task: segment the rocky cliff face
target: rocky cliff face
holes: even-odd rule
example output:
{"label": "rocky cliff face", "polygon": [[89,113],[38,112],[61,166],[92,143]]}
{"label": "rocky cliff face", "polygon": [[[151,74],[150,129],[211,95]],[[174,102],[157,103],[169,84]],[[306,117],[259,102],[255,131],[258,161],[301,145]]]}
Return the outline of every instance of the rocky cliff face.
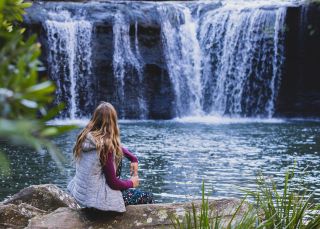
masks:
{"label": "rocky cliff face", "polygon": [[316,3],[312,3],[298,8],[289,8],[287,16],[286,40],[285,51],[286,63],[284,67],[284,73],[282,77],[279,97],[277,103],[277,115],[284,117],[320,117],[320,81],[319,72],[320,68],[318,63],[320,58],[320,25],[316,22],[320,20],[320,5]]}
{"label": "rocky cliff face", "polygon": [[[198,57],[194,51],[199,46],[190,38],[192,31],[182,27],[186,20],[196,23],[188,18],[189,12],[197,21],[200,30],[211,13],[223,6],[218,1],[205,5],[195,2],[177,5],[149,3],[126,2],[118,3],[107,2],[94,4],[66,2],[37,3],[29,10],[25,21],[30,33],[36,32],[43,47],[42,61],[48,69],[42,73],[50,76],[58,84],[57,101],[67,103],[61,118],[75,118],[89,116],[99,101],[106,100],[114,104],[122,118],[155,119],[168,119],[179,116],[206,114],[270,117],[275,116],[292,117],[320,117],[320,82],[317,63],[320,51],[319,32],[320,28],[316,21],[319,17],[319,8],[317,4],[285,6],[284,27],[283,47],[280,35],[276,36],[271,34],[274,41],[270,41],[270,31],[263,37],[249,38],[266,44],[256,49],[266,53],[260,58],[257,53],[244,53],[238,48],[245,44],[237,43],[233,55],[239,66],[231,66],[234,61],[224,64],[228,58],[219,64],[219,56],[222,49],[216,41],[199,42],[201,52],[211,51],[197,66]],[[262,31],[266,31],[270,23],[265,17],[273,18],[272,12],[279,6],[264,6],[256,9],[261,15],[259,20],[266,21]],[[253,64],[245,68],[238,69],[246,57]],[[212,34],[209,29],[205,37],[212,40],[220,34]],[[226,73],[229,79],[216,78],[224,74],[223,69],[227,69]],[[243,80],[242,71],[248,75],[248,79]],[[204,63],[210,57],[211,67]],[[220,72],[214,72],[213,68],[218,68]],[[211,26],[221,26],[210,22]],[[203,69],[197,72],[198,65]],[[260,34],[252,30],[252,34]],[[266,46],[270,42],[271,48]],[[275,22],[274,29],[278,26]]]}

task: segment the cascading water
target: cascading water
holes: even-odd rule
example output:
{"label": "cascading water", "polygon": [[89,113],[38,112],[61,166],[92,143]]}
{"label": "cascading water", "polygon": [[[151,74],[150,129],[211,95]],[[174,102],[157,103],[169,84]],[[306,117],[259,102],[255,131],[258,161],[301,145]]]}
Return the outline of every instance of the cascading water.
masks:
{"label": "cascading water", "polygon": [[[174,86],[177,106],[177,115],[182,116],[205,114],[240,116],[257,116],[272,117],[279,84],[279,78],[283,61],[283,31],[286,8],[271,9],[249,8],[232,8],[224,7],[214,10],[208,11],[203,14],[196,14],[192,16],[189,8],[179,6],[175,7],[164,5],[159,8],[164,49],[170,77]],[[199,12],[197,7],[194,11]]]}
{"label": "cascading water", "polygon": [[279,81],[279,72],[282,66],[283,32],[284,25],[285,9],[280,8],[278,9],[231,9],[223,9],[216,12],[209,12],[203,18],[201,23],[199,36],[204,56],[203,68],[204,96],[204,108],[207,112],[222,115],[226,114],[255,116],[260,115],[271,117],[274,110],[274,104],[277,93]]}
{"label": "cascading water", "polygon": [[[114,17],[113,32],[114,39],[113,68],[114,74],[117,80],[118,88],[118,94],[120,106],[120,112],[122,117],[126,117],[126,113],[124,110],[125,107],[131,106],[135,109],[138,109],[138,115],[140,119],[145,119],[147,116],[147,110],[146,103],[144,97],[143,90],[137,86],[135,92],[136,100],[128,100],[130,96],[126,92],[125,77],[128,73],[128,68],[133,68],[138,76],[136,84],[141,86],[143,82],[143,69],[142,60],[139,49],[138,34],[138,30],[137,23],[135,23],[135,32],[134,49],[133,51],[129,33],[130,29],[130,23],[123,13],[117,12]],[[137,108],[136,103],[138,106]]]}
{"label": "cascading water", "polygon": [[280,85],[280,79],[282,68],[284,61],[283,52],[284,54],[284,25],[285,21],[286,9],[282,8],[281,8],[277,11],[276,16],[275,24],[274,29],[273,51],[274,49],[273,58],[273,65],[272,78],[270,84],[271,96],[268,101],[266,108],[267,112],[267,116],[270,118],[272,117],[275,111],[275,105]]}
{"label": "cascading water", "polygon": [[202,115],[201,100],[202,94],[201,73],[201,52],[198,40],[197,39],[197,23],[193,18],[191,14],[191,10],[185,6],[174,7],[176,6],[163,5],[158,8],[161,24],[162,37],[167,65],[170,77],[174,86],[176,99],[176,112],[178,116],[191,115]]}
{"label": "cascading water", "polygon": [[[48,60],[49,66],[50,76],[57,84],[57,89],[56,93],[57,103],[66,103],[67,109],[67,114],[63,114],[68,118],[73,119],[80,117],[84,115],[79,108],[79,101],[81,100],[85,101],[85,106],[92,106],[93,91],[92,90],[92,83],[90,80],[92,64],[91,59],[92,54],[91,49],[92,23],[85,20],[72,20],[70,17],[69,12],[64,11],[59,14],[60,16],[52,14],[53,19],[45,20],[45,26],[47,33],[49,52]],[[79,81],[86,81],[86,85],[79,85]],[[79,91],[85,91],[80,97],[79,95]]]}
{"label": "cascading water", "polygon": [[[165,94],[173,102],[169,105],[176,117],[211,115],[238,117],[272,117],[275,109],[284,60],[285,21],[287,6],[266,3],[230,4],[226,3],[200,2],[185,3],[181,2],[149,3],[135,3],[131,5],[117,5],[117,3],[99,3],[113,6],[105,16],[86,13],[91,6],[93,10],[97,3],[93,3],[78,11],[73,3],[70,11],[61,11],[68,16],[61,17],[51,13],[45,22],[49,51],[48,63],[51,78],[57,83],[57,100],[67,102],[67,112],[64,116],[72,119],[85,116],[93,109],[99,98],[115,103],[121,118],[150,118],[150,108],[154,113],[158,104],[150,104],[154,101],[162,101],[162,94],[153,95],[149,86],[152,77],[167,77],[171,84],[164,87],[171,88],[173,92]],[[99,65],[103,64],[104,56],[109,55],[93,48],[101,46],[92,44],[93,27],[97,19],[99,25],[111,24],[113,50],[111,54],[112,64],[107,63],[108,71],[112,71],[111,86],[102,86],[97,93],[95,89],[99,81],[92,68],[100,68],[96,64],[92,64],[91,56],[99,56]],[[150,37],[141,38],[144,44],[140,45],[141,37],[139,29],[142,23],[155,25],[160,28],[158,52],[160,61],[156,63],[163,71],[154,76],[150,69],[155,63],[148,63],[150,55],[148,47],[154,45],[145,43]],[[149,36],[144,28],[144,36]],[[149,72],[145,72],[148,64]],[[167,104],[169,99],[164,100]]]}

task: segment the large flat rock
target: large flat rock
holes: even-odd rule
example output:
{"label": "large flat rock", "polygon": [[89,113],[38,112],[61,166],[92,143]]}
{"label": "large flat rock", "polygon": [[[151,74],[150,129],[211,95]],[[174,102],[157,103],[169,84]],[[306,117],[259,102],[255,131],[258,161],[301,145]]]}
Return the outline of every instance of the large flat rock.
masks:
{"label": "large flat rock", "polygon": [[[0,228],[60,228],[66,229],[83,228],[122,228],[126,229],[131,228],[172,228],[172,220],[175,215],[181,221],[186,212],[191,212],[193,204],[198,214],[201,208],[201,200],[184,203],[175,203],[142,205],[126,206],[126,213],[105,212],[92,209],[87,209],[81,208],[71,196],[56,186],[51,184],[35,185],[26,188],[0,204]],[[241,202],[239,199],[221,199],[219,200],[209,200],[209,207],[212,211],[212,216],[218,215],[222,217],[222,222],[227,223]],[[248,204],[243,204],[235,219],[236,222],[248,208]]]}
{"label": "large flat rock", "polygon": [[45,214],[48,213],[44,211],[24,203],[22,203],[18,205],[12,204],[0,205],[0,228],[23,228],[28,224],[28,220],[33,217],[39,215]]}
{"label": "large flat rock", "polygon": [[[172,228],[171,221],[173,214],[181,219],[187,211],[191,211],[192,207],[192,203],[188,203],[156,204],[128,206],[126,212],[121,214],[106,212],[102,212],[86,210],[78,210],[67,208],[59,208],[50,214],[33,217],[29,222],[28,228],[93,228],[91,229],[98,228]],[[209,206],[213,211],[213,215],[223,215],[223,221],[227,222],[231,217],[235,210],[240,205],[240,200],[236,199],[223,199],[219,200],[213,200],[209,201]],[[237,220],[241,217],[242,213],[247,209],[247,205],[243,205],[238,213]],[[200,211],[201,201],[195,201],[194,204],[198,212]]]}
{"label": "large flat rock", "polygon": [[77,208],[79,207],[74,198],[59,188],[55,185],[51,184],[44,184],[42,185],[33,185],[23,189],[19,192],[3,202],[5,205],[9,204],[13,204],[18,205],[22,203],[25,203],[41,210],[50,212],[60,207],[64,207]]}

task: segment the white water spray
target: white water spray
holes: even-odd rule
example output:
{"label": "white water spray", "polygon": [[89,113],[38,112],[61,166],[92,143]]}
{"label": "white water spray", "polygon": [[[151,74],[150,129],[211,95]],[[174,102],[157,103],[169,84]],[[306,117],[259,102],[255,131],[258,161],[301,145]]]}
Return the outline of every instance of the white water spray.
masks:
{"label": "white water spray", "polygon": [[[82,77],[88,77],[91,73],[91,47],[92,25],[90,22],[83,20],[72,20],[68,15],[68,11],[60,14],[65,16],[64,21],[52,20],[45,20],[45,28],[46,28],[50,52],[48,61],[50,65],[51,76],[57,84],[57,103],[64,102],[68,105],[68,115],[70,119],[74,119],[80,116],[79,112],[77,82]],[[89,95],[88,100],[92,99]],[[65,83],[66,81],[70,83]]]}

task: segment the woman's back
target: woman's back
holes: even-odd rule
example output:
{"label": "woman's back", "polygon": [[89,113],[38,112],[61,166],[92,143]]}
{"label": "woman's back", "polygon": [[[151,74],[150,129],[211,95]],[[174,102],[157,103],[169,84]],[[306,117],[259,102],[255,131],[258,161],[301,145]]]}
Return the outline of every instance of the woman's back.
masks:
{"label": "woman's back", "polygon": [[76,164],[76,173],[74,177],[68,185],[68,189],[80,205],[87,207],[91,207],[106,211],[113,211],[124,212],[125,210],[124,202],[120,191],[111,189],[106,182],[106,181],[98,155],[96,151],[96,146],[92,135],[88,133],[85,140],[82,145],[82,150],[81,157],[77,159]]}
{"label": "woman's back", "polygon": [[[138,167],[138,158],[121,146],[120,133],[118,124],[116,111],[110,103],[101,102],[94,112],[89,122],[83,130],[79,133],[73,152],[76,159],[76,172],[75,176],[68,185],[68,189],[80,205],[101,210],[123,212],[125,211],[125,204],[142,204],[153,203],[153,197],[151,193],[141,191],[136,189],[131,189],[139,186]],[[130,171],[133,176],[129,179],[123,180],[119,178],[120,174],[115,172],[120,170],[121,161],[124,156],[130,160]]]}

